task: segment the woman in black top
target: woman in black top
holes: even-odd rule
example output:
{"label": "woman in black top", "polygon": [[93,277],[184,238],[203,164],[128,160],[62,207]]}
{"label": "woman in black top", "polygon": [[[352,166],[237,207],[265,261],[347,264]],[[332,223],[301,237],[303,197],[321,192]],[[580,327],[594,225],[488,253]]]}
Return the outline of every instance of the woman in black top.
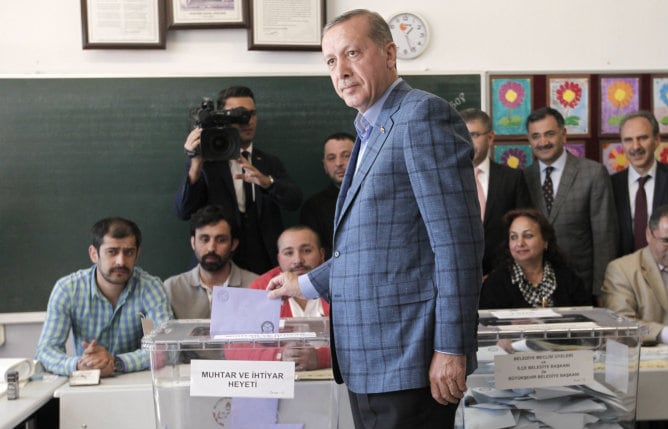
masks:
{"label": "woman in black top", "polygon": [[507,212],[503,219],[506,230],[506,239],[501,248],[502,260],[483,282],[479,305],[480,309],[572,306],[591,305],[591,299],[586,292],[581,280],[565,263],[557,246],[554,228],[540,211],[532,209],[518,209]]}

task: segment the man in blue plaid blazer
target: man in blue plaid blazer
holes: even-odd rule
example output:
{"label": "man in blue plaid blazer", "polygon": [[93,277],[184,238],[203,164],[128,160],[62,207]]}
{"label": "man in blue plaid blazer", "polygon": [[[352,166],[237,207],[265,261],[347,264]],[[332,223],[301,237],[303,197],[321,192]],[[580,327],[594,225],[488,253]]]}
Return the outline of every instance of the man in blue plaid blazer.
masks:
{"label": "man in blue plaid blazer", "polygon": [[475,369],[477,314],[483,243],[481,222],[472,162],[472,146],[465,123],[444,99],[413,88],[397,77],[396,50],[388,26],[379,14],[359,9],[338,17],[325,28],[321,47],[337,94],[359,112],[355,122],[358,135],[337,202],[331,260],[296,280],[288,272],[272,280],[270,297],[299,294],[308,297],[324,296],[331,304],[333,367],[338,380],[347,383],[356,428],[451,428],[457,401],[464,396],[466,375]]}

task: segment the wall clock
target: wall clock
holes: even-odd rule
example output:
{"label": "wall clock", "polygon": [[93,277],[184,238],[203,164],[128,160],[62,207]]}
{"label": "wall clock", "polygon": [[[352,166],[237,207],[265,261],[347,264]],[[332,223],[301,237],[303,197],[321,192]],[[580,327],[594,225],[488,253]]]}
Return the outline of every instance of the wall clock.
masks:
{"label": "wall clock", "polygon": [[399,59],[412,59],[417,57],[425,51],[429,42],[429,30],[426,22],[422,17],[415,13],[411,12],[402,12],[393,15],[389,18],[388,23],[391,30],[394,41],[397,46],[397,55]]}

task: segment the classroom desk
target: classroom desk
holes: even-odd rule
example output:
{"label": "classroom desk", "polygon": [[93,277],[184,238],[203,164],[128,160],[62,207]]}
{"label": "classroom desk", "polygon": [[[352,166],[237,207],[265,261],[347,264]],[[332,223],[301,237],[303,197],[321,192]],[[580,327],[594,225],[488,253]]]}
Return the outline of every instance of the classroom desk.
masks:
{"label": "classroom desk", "polygon": [[[54,396],[60,399],[60,429],[82,428],[93,429],[147,429],[156,427],[151,374],[149,370],[102,379],[100,385],[90,386],[74,386],[65,385],[56,390]],[[329,395],[333,381],[305,381],[295,383],[295,397],[304,397],[314,402],[320,402],[317,396]],[[353,428],[347,392],[344,386],[338,386],[336,391],[339,397],[338,428]],[[279,406],[279,415],[304,415],[293,401],[288,401],[286,406]],[[305,419],[313,419],[322,422],[322,415],[304,416]]]}
{"label": "classroom desk", "polygon": [[639,421],[656,420],[668,420],[668,405],[665,394],[668,383],[668,366],[663,368],[641,368],[639,372],[637,405],[636,418]]}
{"label": "classroom desk", "polygon": [[28,418],[53,398],[55,390],[67,382],[67,377],[49,375],[40,380],[31,381],[20,388],[18,400],[7,400],[6,396],[0,396],[0,429],[12,429]]}
{"label": "classroom desk", "polygon": [[76,386],[64,385],[55,391],[54,396],[60,400],[60,429],[84,428],[93,429],[104,428],[147,429],[156,427],[153,402],[151,372],[146,370],[102,379],[99,385],[89,386]]}
{"label": "classroom desk", "polygon": [[[0,416],[5,416],[8,410],[14,416],[10,421],[3,417],[0,429],[11,429],[46,402],[51,394],[60,399],[60,428],[65,429],[85,427],[89,429],[116,428],[140,429],[155,428],[155,421],[151,375],[149,370],[115,377],[102,379],[101,385],[72,387],[68,385],[61,386],[67,381],[64,377],[60,377],[52,384],[32,382],[22,389],[20,402],[0,400]],[[668,409],[665,402],[665,387],[668,383],[668,366],[664,368],[644,368],[640,369],[637,410],[637,421],[668,420]],[[345,386],[339,386],[339,428],[348,429],[353,427]],[[41,390],[40,402],[36,399]]]}

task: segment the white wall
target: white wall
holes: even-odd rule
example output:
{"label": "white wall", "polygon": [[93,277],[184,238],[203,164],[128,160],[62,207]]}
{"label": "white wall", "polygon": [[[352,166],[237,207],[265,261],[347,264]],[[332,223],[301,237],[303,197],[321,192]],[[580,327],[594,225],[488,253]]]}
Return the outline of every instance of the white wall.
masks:
{"label": "white wall", "polygon": [[[417,60],[399,62],[400,73],[521,72],[614,71],[668,71],[668,2],[664,0],[504,0],[366,0],[327,0],[327,18],[360,6],[376,10],[386,17],[397,11],[412,10],[425,16],[432,30],[433,37],[428,51]],[[0,75],[153,76],[172,76],[207,75],[218,76],[284,74],[325,74],[319,52],[285,52],[247,51],[246,29],[187,30],[167,31],[167,50],[82,50],[80,0],[0,0]]]}

